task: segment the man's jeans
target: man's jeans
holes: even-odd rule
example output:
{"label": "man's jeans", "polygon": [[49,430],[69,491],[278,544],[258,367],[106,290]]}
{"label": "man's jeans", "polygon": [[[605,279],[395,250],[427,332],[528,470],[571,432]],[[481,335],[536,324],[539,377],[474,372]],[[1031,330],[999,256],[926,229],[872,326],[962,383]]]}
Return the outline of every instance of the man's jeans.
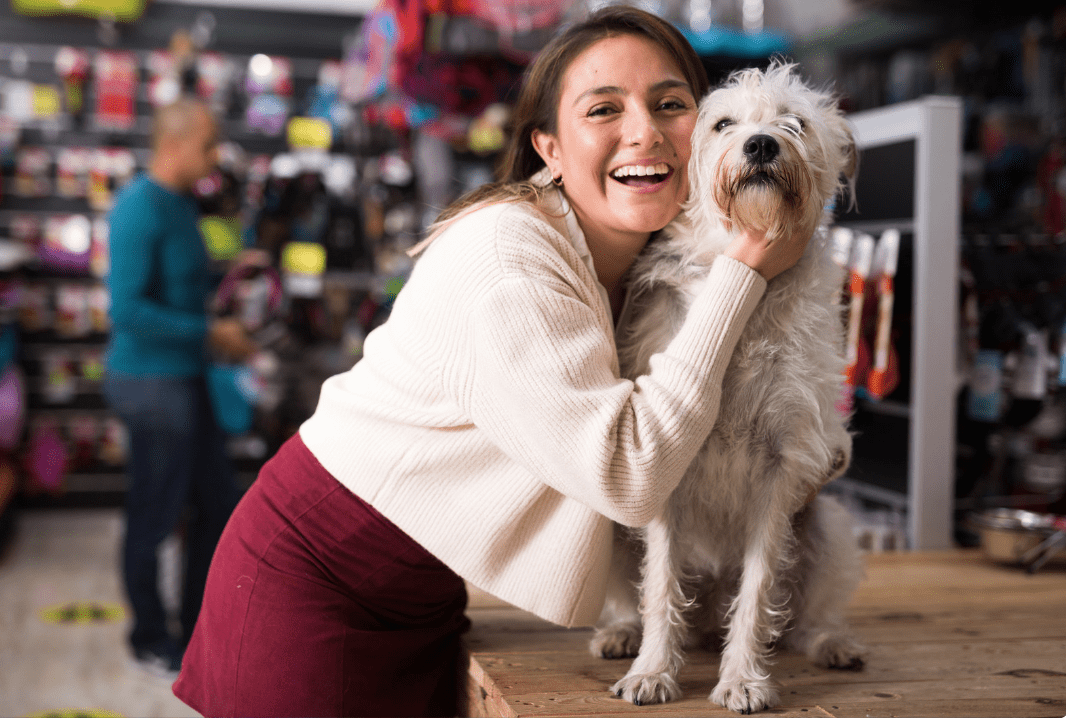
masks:
{"label": "man's jeans", "polygon": [[123,573],[128,596],[135,617],[130,641],[135,651],[169,643],[166,614],[159,594],[157,549],[164,540],[185,517],[184,566],[180,617],[183,634],[178,643],[183,647],[190,637],[199,612],[210,561],[220,535],[240,495],[225,447],[225,437],[214,420],[204,377],[143,377],[107,374],[103,391],[114,412],[126,423],[130,441],[127,470],[126,527],[123,554]]}

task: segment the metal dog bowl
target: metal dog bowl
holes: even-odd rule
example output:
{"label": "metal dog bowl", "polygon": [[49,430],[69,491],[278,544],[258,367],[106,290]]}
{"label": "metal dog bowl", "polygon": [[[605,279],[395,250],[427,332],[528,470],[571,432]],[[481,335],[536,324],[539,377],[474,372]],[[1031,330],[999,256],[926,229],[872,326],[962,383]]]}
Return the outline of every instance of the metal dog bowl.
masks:
{"label": "metal dog bowl", "polygon": [[997,508],[969,515],[969,523],[980,533],[982,549],[990,559],[999,562],[1025,566],[1031,574],[1066,547],[1066,517],[1005,508]]}

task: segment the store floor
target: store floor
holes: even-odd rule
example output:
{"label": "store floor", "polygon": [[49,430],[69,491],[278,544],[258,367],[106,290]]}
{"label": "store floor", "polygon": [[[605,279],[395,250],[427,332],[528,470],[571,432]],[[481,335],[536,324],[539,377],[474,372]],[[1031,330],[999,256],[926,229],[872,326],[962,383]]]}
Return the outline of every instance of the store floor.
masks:
{"label": "store floor", "polygon": [[[1058,718],[1066,712],[1066,619],[1066,563],[1057,560],[1032,577],[1017,568],[990,564],[977,550],[870,555],[866,575],[849,611],[853,626],[872,651],[865,672],[819,672],[798,655],[780,655],[773,670],[783,683],[784,705],[774,713],[789,716],[948,716],[994,718]],[[119,510],[23,511],[18,517],[14,540],[0,558],[0,717],[140,718],[197,716],[171,694],[169,681],[146,674],[132,662],[124,641],[128,626],[116,559],[123,524]],[[734,715],[704,700],[716,680],[717,656],[693,650],[681,676],[687,697],[671,704],[638,708],[611,696],[608,688],[625,670],[626,662],[596,660],[586,651],[590,631],[554,627],[471,587],[470,613],[474,626],[467,639],[471,654],[470,715],[501,716]],[[164,550],[164,598],[172,601],[176,549]]]}
{"label": "store floor", "polygon": [[[172,695],[169,681],[146,673],[133,662],[124,640],[130,626],[118,569],[118,552],[122,529],[121,511],[113,509],[69,509],[61,510],[26,510],[19,513],[13,540],[0,557],[0,717],[47,716],[174,718],[199,715]],[[172,595],[173,562],[164,549],[164,596]]]}

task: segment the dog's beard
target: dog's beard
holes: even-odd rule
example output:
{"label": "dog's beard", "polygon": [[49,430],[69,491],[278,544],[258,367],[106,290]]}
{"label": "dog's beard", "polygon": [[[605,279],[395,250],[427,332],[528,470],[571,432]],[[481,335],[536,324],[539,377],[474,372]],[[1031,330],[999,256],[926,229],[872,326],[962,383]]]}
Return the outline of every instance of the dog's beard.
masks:
{"label": "dog's beard", "polygon": [[738,165],[728,165],[723,157],[718,166],[714,199],[729,228],[763,233],[768,241],[798,233],[805,237],[812,235],[821,217],[821,208],[812,201],[815,189],[813,177],[800,164],[776,162],[769,166],[757,166],[744,161]]}

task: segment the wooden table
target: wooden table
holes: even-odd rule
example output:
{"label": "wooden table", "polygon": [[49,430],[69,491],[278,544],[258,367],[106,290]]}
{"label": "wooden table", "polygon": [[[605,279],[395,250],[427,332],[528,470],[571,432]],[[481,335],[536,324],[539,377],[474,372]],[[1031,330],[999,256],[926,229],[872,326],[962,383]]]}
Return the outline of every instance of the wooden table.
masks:
{"label": "wooden table", "polygon": [[[976,550],[877,554],[868,556],[867,576],[854,598],[849,614],[853,627],[871,649],[864,672],[818,670],[799,654],[778,654],[772,672],[781,685],[782,706],[764,714],[794,717],[874,717],[1061,718],[1066,715],[1066,562],[1052,562],[1033,576],[1021,569],[992,563]],[[563,629],[474,590],[470,610],[469,716],[736,716],[706,699],[717,681],[718,656],[701,650],[691,650],[679,680],[686,697],[676,702],[639,708],[611,695],[608,688],[629,669],[629,660],[611,661],[592,657],[587,648],[592,629]]]}

